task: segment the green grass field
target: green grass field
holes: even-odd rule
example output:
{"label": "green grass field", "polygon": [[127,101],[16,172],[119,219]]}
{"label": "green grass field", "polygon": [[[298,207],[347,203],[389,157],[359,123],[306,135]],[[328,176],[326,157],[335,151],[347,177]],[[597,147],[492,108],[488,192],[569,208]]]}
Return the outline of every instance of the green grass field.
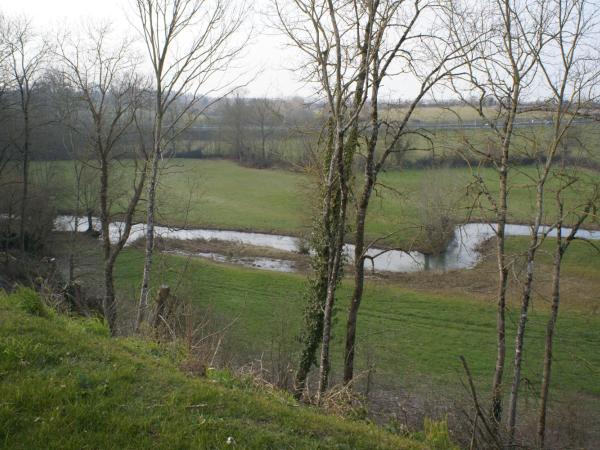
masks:
{"label": "green grass field", "polygon": [[[374,362],[380,380],[414,386],[425,385],[424,380],[432,380],[434,386],[450,390],[458,388],[461,374],[459,355],[464,355],[468,360],[478,384],[486,388],[491,379],[495,356],[495,308],[491,300],[486,302],[463,295],[443,295],[408,289],[392,283],[368,281],[359,321],[357,363],[362,369]],[[299,330],[303,310],[302,293],[305,287],[305,277],[301,275],[273,273],[170,256],[161,255],[158,267],[162,268],[156,282],[165,282],[179,287],[181,295],[225,321],[236,319],[228,338],[234,343],[236,351],[250,359],[263,355],[266,359],[282,345],[293,351],[298,350],[294,338]],[[557,333],[553,382],[556,389],[564,395],[580,393],[594,399],[600,394],[600,318],[596,314],[567,310],[561,313]],[[535,300],[528,325],[524,374],[533,387],[539,386],[545,327],[548,316],[547,305]],[[142,265],[142,253],[128,249],[118,264],[118,283],[121,290],[128,292],[139,283]],[[342,347],[346,305],[350,297],[350,283],[344,280],[338,295],[338,310],[334,333],[334,370],[341,368]],[[518,313],[517,308],[510,306],[508,314],[508,344],[510,349]],[[568,263],[565,270],[572,270],[583,263]]]}
{"label": "green grass field", "polygon": [[138,449],[233,448],[256,449],[276,448],[311,449],[366,449],[379,448],[400,449],[453,448],[447,438],[432,430],[419,440],[399,437],[370,424],[325,415],[313,409],[300,406],[284,393],[269,391],[255,387],[250,380],[238,379],[226,372],[209,371],[206,378],[190,377],[179,369],[183,356],[177,349],[134,338],[110,339],[106,327],[96,320],[77,319],[59,315],[39,305],[40,300],[34,292],[23,290],[9,296],[0,293],[0,447],[8,449]]}
{"label": "green grass field", "polygon": [[[457,375],[459,354],[466,353],[480,382],[485,384],[493,368],[495,308],[492,304],[495,277],[493,263],[486,263],[476,272],[465,271],[443,276],[447,278],[465,279],[465,286],[485,284],[487,294],[474,295],[467,289],[456,287],[444,293],[433,278],[429,289],[417,276],[416,289],[401,289],[394,283],[369,283],[361,319],[361,347],[359,351],[359,365],[367,366],[367,354],[378,359],[379,373],[388,378],[401,373],[402,377],[429,376],[441,381]],[[161,223],[295,234],[306,232],[309,221],[310,178],[306,175],[280,170],[248,169],[229,161],[173,160],[160,181]],[[303,276],[274,274],[192,261],[182,283],[187,295],[200,305],[209,306],[223,318],[242,317],[234,332],[237,350],[252,354],[281,339],[281,330],[296,330],[286,334],[289,346],[294,346],[293,337],[298,331],[302,309]],[[556,385],[568,392],[584,391],[597,396],[599,356],[594,354],[593,346],[598,344],[598,317],[588,312],[597,311],[597,294],[600,257],[591,247],[580,245],[569,251],[565,265],[565,314],[561,317],[558,347]],[[401,231],[388,243],[408,246],[417,238],[425,198],[454,206],[456,216],[464,217],[469,203],[463,193],[471,175],[464,169],[445,169],[434,171],[389,171],[381,175],[382,185],[389,187],[373,198],[368,230],[371,239],[397,229]],[[539,372],[542,338],[547,316],[547,293],[540,289],[539,300],[535,302],[529,329],[531,357],[524,362],[532,374]],[[515,222],[528,222],[531,213],[532,195],[527,186],[532,167],[513,171],[510,219]],[[130,249],[119,265],[119,281],[122,289],[135,290],[140,279],[141,254]],[[184,259],[164,256],[165,280],[174,285],[175,274],[184,267]],[[351,288],[345,283],[341,287],[336,342],[340,345],[345,306]],[[551,242],[538,253],[546,266],[540,273],[540,281],[548,281]],[[520,253],[526,244],[526,239],[511,239],[508,249],[511,254]],[[53,168],[68,178],[68,162],[54,163]],[[475,209],[470,220],[483,218],[486,213]],[[593,366],[594,382],[590,382],[588,362]],[[510,313],[512,328],[516,319],[516,307]],[[482,170],[482,176],[492,179],[493,172]],[[69,204],[63,197],[60,204]]]}
{"label": "green grass field", "polygon": [[[206,227],[299,235],[308,233],[314,181],[307,175],[281,170],[261,170],[242,167],[232,161],[216,160],[193,160],[177,159],[169,162],[160,181],[158,220],[163,224],[193,227]],[[387,171],[380,176],[381,183],[373,197],[367,227],[368,238],[372,239],[396,233],[385,241],[391,245],[420,247],[422,224],[429,219],[423,209],[451,209],[451,214],[457,221],[485,219],[491,215],[484,209],[471,210],[472,198],[468,195],[466,186],[473,180],[468,169],[440,169],[432,170]],[[513,187],[510,194],[510,220],[519,223],[531,222],[533,201],[530,177],[535,175],[533,168],[517,168],[511,172]],[[74,210],[73,189],[73,170],[70,162],[59,162],[37,166],[51,172],[64,188],[57,195],[57,207],[62,210]],[[127,191],[131,179],[130,166],[126,164],[116,167],[114,183],[116,192]],[[496,190],[492,169],[482,169],[479,174],[490,183],[492,194]],[[554,204],[550,201],[546,222],[553,222]],[[570,199],[575,199],[581,194],[575,190]],[[143,210],[138,213],[138,220],[144,220]],[[119,202],[115,202],[113,210],[119,212]]]}
{"label": "green grass field", "polygon": [[[426,123],[445,122],[458,122],[459,118],[463,121],[471,121],[479,119],[479,115],[472,107],[464,105],[441,106],[431,105],[418,105],[413,114],[413,119],[422,121]],[[403,117],[406,112],[407,108],[395,105],[390,105],[381,108],[380,114],[393,119],[398,120]],[[546,118],[550,114],[543,112],[526,112],[519,115],[519,119],[540,118]],[[495,113],[495,108],[487,107],[483,109],[486,114],[491,116]]]}

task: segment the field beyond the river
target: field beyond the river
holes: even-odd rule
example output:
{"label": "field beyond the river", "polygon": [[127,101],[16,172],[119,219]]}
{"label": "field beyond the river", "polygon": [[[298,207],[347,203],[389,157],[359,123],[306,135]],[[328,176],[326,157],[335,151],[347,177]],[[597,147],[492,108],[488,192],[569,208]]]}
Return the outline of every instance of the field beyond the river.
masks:
{"label": "field beyond the river", "polygon": [[[311,212],[314,205],[315,179],[306,174],[279,169],[252,169],[227,160],[174,159],[167,162],[160,180],[158,220],[161,224],[191,228],[207,228],[250,231],[302,236],[309,234]],[[469,194],[467,186],[474,180],[467,168],[448,169],[431,169],[391,170],[381,174],[378,186],[373,196],[367,221],[368,239],[386,238],[381,243],[406,249],[426,250],[429,244],[423,233],[424,226],[442,212],[458,223],[466,221],[494,220],[485,206],[473,209],[473,196]],[[535,175],[534,167],[517,167],[510,172],[512,188],[510,194],[509,220],[514,223],[531,223],[534,193],[530,178]],[[73,191],[74,173],[72,162],[63,161],[36,165],[33,170],[41,177],[55,179],[62,188],[58,193],[57,203],[61,211],[70,212],[75,209],[75,198],[64,193]],[[118,214],[127,198],[119,193],[131,191],[132,165],[125,161],[116,165],[112,191],[120,201],[114,201],[113,212]],[[480,169],[479,173],[488,181],[493,195],[496,185],[492,169]],[[554,223],[555,205],[550,201],[545,222]],[[141,223],[144,219],[143,202],[137,218]],[[580,193],[575,189],[568,199],[576,200]]]}

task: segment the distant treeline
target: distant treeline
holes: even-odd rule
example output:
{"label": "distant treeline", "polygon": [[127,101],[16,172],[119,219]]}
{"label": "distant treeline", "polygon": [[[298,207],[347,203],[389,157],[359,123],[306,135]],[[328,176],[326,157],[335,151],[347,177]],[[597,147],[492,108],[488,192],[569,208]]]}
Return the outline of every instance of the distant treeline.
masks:
{"label": "distant treeline", "polygon": [[[287,99],[249,98],[237,93],[222,99],[206,99],[195,108],[204,110],[199,119],[186,128],[175,130],[176,134],[164,150],[166,155],[181,158],[217,158],[232,159],[244,165],[261,168],[274,166],[296,168],[309,161],[318,141],[323,126],[324,108],[323,104],[296,97]],[[85,139],[86,129],[94,125],[84,105],[79,102],[79,93],[64,87],[58,74],[48,73],[35,87],[31,99],[30,113],[31,133],[29,145],[29,160],[66,160],[85,157],[87,148],[93,144]],[[8,125],[0,129],[0,144],[6,160],[18,162],[20,153],[17,143],[22,140],[23,128],[22,112],[19,107],[19,91],[6,89],[0,97],[2,121]],[[390,168],[415,169],[437,167],[463,167],[483,164],[488,166],[492,161],[481,161],[475,156],[464,157],[463,152],[441,151],[433,146],[431,151],[421,151],[418,158],[390,158],[386,165]],[[143,139],[150,140],[152,111],[150,99],[145,107],[140,110],[140,129],[131,128],[119,143],[120,150],[117,158],[127,158],[140,144],[140,130],[147,135]],[[572,156],[566,151],[562,159],[564,164],[600,170],[600,160]],[[459,107],[461,102],[449,100],[444,102],[426,103],[421,109]],[[518,155],[513,158],[513,164],[528,165],[538,162],[532,155]],[[400,101],[384,105],[390,114],[405,105]],[[543,108],[543,102],[526,104],[526,109]],[[416,120],[420,129],[427,130],[427,121]],[[409,147],[414,144],[408,136],[404,142]]]}

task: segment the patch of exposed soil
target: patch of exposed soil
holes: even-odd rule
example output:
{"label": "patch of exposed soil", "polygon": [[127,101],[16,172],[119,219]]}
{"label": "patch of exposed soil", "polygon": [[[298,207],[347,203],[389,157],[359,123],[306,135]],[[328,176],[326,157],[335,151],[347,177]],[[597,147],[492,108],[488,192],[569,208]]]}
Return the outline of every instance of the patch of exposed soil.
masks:
{"label": "patch of exposed soil", "polygon": [[[309,270],[310,264],[310,256],[296,252],[288,252],[267,247],[249,245],[236,242],[232,242],[216,240],[188,240],[168,239],[158,238],[156,241],[156,248],[160,251],[180,251],[191,256],[195,254],[218,254],[232,259],[241,258],[267,258],[275,260],[289,261],[293,262],[296,271],[305,272]],[[144,244],[140,239],[132,245],[136,248],[142,249]]]}

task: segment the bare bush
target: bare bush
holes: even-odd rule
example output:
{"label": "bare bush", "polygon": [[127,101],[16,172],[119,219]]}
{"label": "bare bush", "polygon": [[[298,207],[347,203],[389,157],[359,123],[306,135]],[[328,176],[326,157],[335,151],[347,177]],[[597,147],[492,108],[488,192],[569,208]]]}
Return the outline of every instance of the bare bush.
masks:
{"label": "bare bush", "polygon": [[458,213],[460,197],[457,187],[447,180],[441,178],[437,172],[435,177],[430,174],[424,176],[420,190],[414,199],[419,202],[415,206],[418,210],[419,226],[422,230],[418,239],[419,247],[422,252],[429,255],[439,255],[445,251],[450,241],[454,238],[455,228],[458,222]]}

